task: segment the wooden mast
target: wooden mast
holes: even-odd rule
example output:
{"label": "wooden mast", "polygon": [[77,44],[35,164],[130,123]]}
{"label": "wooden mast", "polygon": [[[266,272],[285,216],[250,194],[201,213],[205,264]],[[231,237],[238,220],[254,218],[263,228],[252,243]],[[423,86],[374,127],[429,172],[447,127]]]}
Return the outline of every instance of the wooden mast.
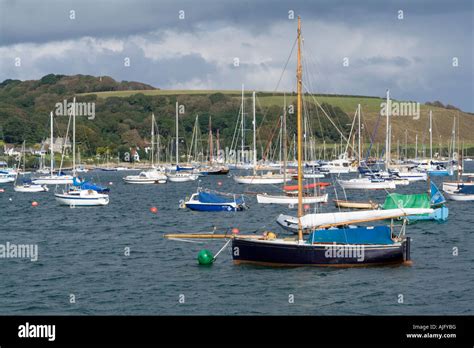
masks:
{"label": "wooden mast", "polygon": [[298,15],[298,22],[297,39],[298,43],[297,64],[297,142],[298,150],[297,148],[298,164],[298,240],[301,241],[303,240],[303,235],[301,219],[303,215],[303,206],[302,202],[303,196],[303,188],[302,181],[303,177],[302,172],[302,120],[301,116],[302,114],[302,77],[301,54],[301,19]]}

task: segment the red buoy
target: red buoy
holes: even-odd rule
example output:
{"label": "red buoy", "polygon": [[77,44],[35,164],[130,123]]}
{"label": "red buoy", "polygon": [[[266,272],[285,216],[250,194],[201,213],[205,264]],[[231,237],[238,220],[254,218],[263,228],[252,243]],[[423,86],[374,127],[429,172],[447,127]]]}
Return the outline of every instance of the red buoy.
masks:
{"label": "red buoy", "polygon": [[218,186],[222,186],[222,182],[220,180],[218,183]]}
{"label": "red buoy", "polygon": [[310,205],[309,204],[305,204],[304,206],[304,210],[309,210],[310,209]]}
{"label": "red buoy", "polygon": [[234,234],[238,234],[239,233],[239,229],[237,228],[232,228],[232,233]]}
{"label": "red buoy", "polygon": [[159,211],[158,210],[157,207],[151,207],[150,209],[150,213],[151,212],[155,214]]}
{"label": "red buoy", "polygon": [[34,207],[35,207],[39,205],[40,204],[36,201],[34,201],[30,204]]}
{"label": "red buoy", "polygon": [[0,192],[4,192],[6,191],[2,188],[0,188]]}

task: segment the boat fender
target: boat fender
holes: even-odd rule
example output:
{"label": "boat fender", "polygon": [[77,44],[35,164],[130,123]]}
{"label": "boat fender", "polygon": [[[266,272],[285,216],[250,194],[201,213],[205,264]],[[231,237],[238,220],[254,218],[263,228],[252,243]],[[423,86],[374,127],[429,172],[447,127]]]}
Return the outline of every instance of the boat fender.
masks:
{"label": "boat fender", "polygon": [[179,203],[179,208],[183,209],[186,208],[186,204],[185,204],[184,200],[180,200]]}

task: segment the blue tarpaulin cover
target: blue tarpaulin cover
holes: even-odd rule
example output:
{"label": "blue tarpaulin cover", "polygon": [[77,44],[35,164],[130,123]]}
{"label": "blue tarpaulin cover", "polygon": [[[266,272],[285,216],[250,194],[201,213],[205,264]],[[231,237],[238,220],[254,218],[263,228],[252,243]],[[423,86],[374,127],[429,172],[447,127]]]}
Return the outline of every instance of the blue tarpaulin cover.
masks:
{"label": "blue tarpaulin cover", "polygon": [[[198,198],[201,203],[230,203],[234,202],[234,197],[228,197],[212,193],[206,192],[199,192]],[[236,198],[235,201],[237,203],[242,203],[243,200],[240,198]]]}
{"label": "blue tarpaulin cover", "polygon": [[110,189],[109,188],[100,186],[86,181],[82,182],[77,180],[75,176],[73,179],[73,185],[85,190],[93,190],[98,192],[99,193],[105,193],[110,191]]}
{"label": "blue tarpaulin cover", "polygon": [[391,229],[387,226],[374,226],[372,227],[340,228],[317,230],[311,233],[308,240],[311,243],[317,242],[318,243],[330,243],[353,244],[374,244],[389,245],[395,243],[391,238]]}

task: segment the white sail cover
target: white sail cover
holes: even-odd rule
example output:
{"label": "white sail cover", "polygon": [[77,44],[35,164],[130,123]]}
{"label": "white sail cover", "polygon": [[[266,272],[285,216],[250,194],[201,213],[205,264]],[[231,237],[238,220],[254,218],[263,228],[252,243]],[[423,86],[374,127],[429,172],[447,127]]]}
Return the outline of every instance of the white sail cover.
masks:
{"label": "white sail cover", "polygon": [[[374,210],[357,211],[351,212],[337,212],[331,213],[309,214],[306,215],[301,218],[302,228],[312,228],[324,225],[333,224],[343,224],[350,223],[351,221],[376,219],[393,218],[412,215],[429,214],[434,212],[434,209],[416,208],[406,208],[402,209]],[[289,222],[299,223],[297,217],[292,217],[290,218],[285,219]]]}

